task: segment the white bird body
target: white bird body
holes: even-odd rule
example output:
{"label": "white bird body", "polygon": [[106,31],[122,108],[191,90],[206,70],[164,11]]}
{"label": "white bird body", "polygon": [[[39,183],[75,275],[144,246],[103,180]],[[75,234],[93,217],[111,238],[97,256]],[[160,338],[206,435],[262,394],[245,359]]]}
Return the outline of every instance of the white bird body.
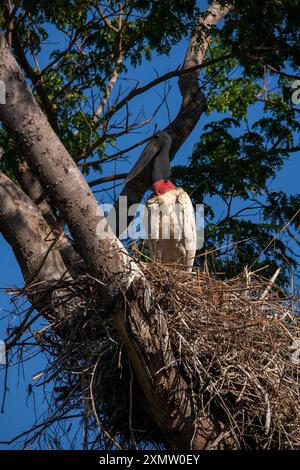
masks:
{"label": "white bird body", "polygon": [[147,236],[151,252],[152,258],[167,265],[178,266],[184,267],[186,270],[191,271],[193,266],[196,249],[196,227],[194,211],[191,200],[187,193],[181,188],[174,188],[161,195],[155,195],[148,200],[146,205],[147,209]]}
{"label": "white bird body", "polygon": [[174,186],[170,179],[171,174],[170,159],[169,157],[172,144],[172,139],[168,132],[159,132],[149,143],[125,180],[127,182],[136,177],[147,165],[152,164],[152,188],[155,195],[148,200],[147,205],[146,217],[144,220],[144,227],[146,238],[149,243],[153,260],[159,261],[167,265],[180,266],[189,271],[192,271],[196,249],[196,225],[194,212],[191,200],[187,193],[181,188]]}

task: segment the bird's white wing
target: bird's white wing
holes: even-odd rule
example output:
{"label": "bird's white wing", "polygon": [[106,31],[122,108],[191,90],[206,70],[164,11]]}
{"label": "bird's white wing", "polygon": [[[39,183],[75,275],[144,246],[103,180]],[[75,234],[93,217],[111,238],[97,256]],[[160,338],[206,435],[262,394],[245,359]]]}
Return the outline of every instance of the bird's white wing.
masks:
{"label": "bird's white wing", "polygon": [[169,191],[161,196],[155,196],[147,201],[148,214],[148,235],[153,258],[159,260],[187,266],[190,271],[193,265],[196,249],[196,228],[195,217],[192,203],[187,193],[181,188],[177,188]]}
{"label": "bird's white wing", "polygon": [[186,249],[191,250],[196,250],[196,224],[194,211],[193,206],[191,200],[189,196],[185,191],[181,190],[178,195],[178,202],[182,208],[183,222],[182,220],[183,228],[183,237],[185,241],[186,245]]}

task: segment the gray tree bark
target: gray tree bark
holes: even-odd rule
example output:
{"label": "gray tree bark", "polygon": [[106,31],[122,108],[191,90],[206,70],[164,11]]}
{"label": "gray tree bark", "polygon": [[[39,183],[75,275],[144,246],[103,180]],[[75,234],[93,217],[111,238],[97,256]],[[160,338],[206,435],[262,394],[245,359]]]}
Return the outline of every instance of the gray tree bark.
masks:
{"label": "gray tree bark", "polygon": [[[154,299],[149,285],[140,269],[129,256],[121,243],[111,231],[86,181],[38,105],[27,86],[19,66],[1,33],[0,38],[0,79],[4,81],[7,89],[6,104],[0,106],[0,118],[8,131],[20,144],[29,167],[60,210],[76,244],[79,253],[86,262],[90,273],[98,279],[104,299],[109,300],[113,319],[121,338],[125,344],[137,378],[145,396],[145,408],[162,431],[168,444],[175,449],[203,449],[216,439],[220,424],[210,415],[201,420],[197,419],[188,387],[178,368],[170,343],[166,322]],[[47,237],[49,227],[39,211],[30,199],[5,176],[0,175],[0,228],[11,245],[21,266],[26,283],[32,279],[32,275],[39,276],[46,282],[60,279],[61,275],[70,276],[58,250],[50,249]],[[196,116],[202,113],[204,99],[194,74],[180,84],[183,97],[181,115],[173,124],[168,131],[177,135],[180,121],[188,110],[188,106],[192,107],[189,120],[187,116],[184,122],[184,136],[195,124]],[[211,11],[207,17],[213,24],[226,13],[214,6],[216,17]],[[96,233],[100,223],[104,227],[107,237],[103,239]],[[185,64],[190,67],[192,52],[188,52]],[[183,140],[174,138],[174,152]],[[201,51],[195,60],[201,60],[205,52]],[[201,110],[196,109],[201,105]]]}

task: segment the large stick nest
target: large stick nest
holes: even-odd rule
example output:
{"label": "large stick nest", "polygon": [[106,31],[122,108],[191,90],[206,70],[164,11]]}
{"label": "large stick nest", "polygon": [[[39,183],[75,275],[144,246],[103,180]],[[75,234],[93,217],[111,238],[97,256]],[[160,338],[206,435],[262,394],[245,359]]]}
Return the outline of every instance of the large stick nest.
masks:
{"label": "large stick nest", "polygon": [[[300,333],[300,320],[289,301],[283,298],[283,292],[279,289],[272,289],[265,300],[260,300],[262,296],[270,287],[267,280],[255,275],[245,274],[226,282],[215,279],[209,275],[198,271],[195,277],[182,272],[157,269],[150,267],[147,271],[147,276],[153,284],[157,299],[167,319],[172,345],[180,367],[192,387],[194,400],[199,416],[204,416],[209,412],[218,414],[227,425],[225,430],[234,437],[237,448],[271,449],[300,448],[300,423],[299,378],[300,367],[297,363],[297,352],[292,356],[293,347],[297,348],[297,339]],[[221,440],[214,445],[222,445]]]}
{"label": "large stick nest", "polygon": [[[211,413],[224,423],[224,431],[211,447],[224,448],[225,437],[230,435],[234,442],[234,448],[269,449],[300,449],[300,416],[298,347],[297,340],[300,336],[300,320],[293,299],[288,299],[281,289],[269,286],[268,281],[258,275],[246,273],[228,281],[221,281],[209,274],[199,270],[192,274],[151,263],[141,266],[168,325],[172,348],[182,375],[189,385],[198,417]],[[111,313],[103,303],[94,279],[82,276],[72,288],[73,295],[82,299],[82,316],[63,321],[58,327],[59,335],[52,328],[35,334],[40,346],[49,353],[50,362],[48,370],[42,379],[46,384],[49,377],[56,380],[52,404],[57,416],[76,410],[81,410],[86,432],[86,448],[98,448],[163,447],[167,445],[160,431],[145,411],[144,398],[130,365],[126,351],[115,330],[111,318]],[[31,433],[26,442],[30,444],[36,439],[36,435]],[[56,412],[60,405],[61,413]]]}

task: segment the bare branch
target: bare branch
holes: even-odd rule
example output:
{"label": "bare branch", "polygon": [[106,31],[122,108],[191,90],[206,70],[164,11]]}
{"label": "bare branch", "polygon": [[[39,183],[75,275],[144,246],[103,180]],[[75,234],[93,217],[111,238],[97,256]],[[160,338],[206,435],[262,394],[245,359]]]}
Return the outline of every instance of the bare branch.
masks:
{"label": "bare branch", "polygon": [[[103,159],[96,161],[92,161],[81,163],[78,164],[79,167],[89,166],[93,166],[98,163],[101,164],[105,162],[106,161],[111,161],[140,146],[144,144],[149,141],[152,137],[147,137],[149,138],[144,139],[125,149],[119,151],[114,154],[108,156]],[[96,147],[91,150],[92,149],[90,149],[81,156],[80,159],[81,160],[88,158],[88,157]]]}
{"label": "bare branch", "polygon": [[119,45],[119,49],[117,58],[115,66],[111,77],[105,91],[101,101],[95,112],[94,117],[95,118],[97,118],[101,113],[108,100],[111,93],[113,89],[119,75],[120,64],[121,65],[123,61],[122,42],[120,38]]}
{"label": "bare branch", "polygon": [[95,7],[97,10],[99,14],[104,22],[105,26],[116,34],[120,32],[120,29],[115,27],[109,19],[101,9],[98,5],[95,5]]}
{"label": "bare branch", "polygon": [[103,120],[109,119],[110,117],[123,107],[130,101],[137,96],[151,89],[157,85],[162,83],[175,77],[183,77],[188,74],[192,72],[199,71],[203,68],[231,59],[235,55],[232,53],[230,53],[203,63],[186,68],[177,69],[173,71],[164,74],[158,77],[147,84],[143,86],[134,88],[130,93],[117,104],[104,116],[103,115]]}
{"label": "bare branch", "polygon": [[120,179],[125,179],[127,175],[127,173],[121,173],[119,174],[111,175],[102,177],[92,181],[88,183],[90,187],[93,187],[97,185],[113,181]]}

